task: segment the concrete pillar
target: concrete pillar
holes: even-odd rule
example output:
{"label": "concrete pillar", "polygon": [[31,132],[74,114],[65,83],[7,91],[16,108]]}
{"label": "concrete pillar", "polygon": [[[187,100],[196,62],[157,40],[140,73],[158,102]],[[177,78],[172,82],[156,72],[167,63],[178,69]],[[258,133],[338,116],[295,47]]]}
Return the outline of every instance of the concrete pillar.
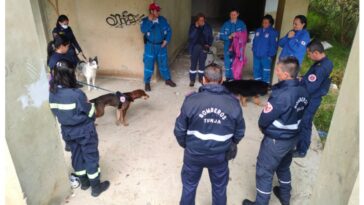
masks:
{"label": "concrete pillar", "polygon": [[[67,171],[63,154],[61,140],[57,128],[55,119],[50,111],[48,101],[48,81],[46,73],[46,67],[44,63],[45,58],[44,53],[46,41],[43,35],[39,35],[39,18],[33,12],[36,5],[32,5],[35,1],[10,0],[12,1],[6,1],[6,8],[5,22],[7,35],[5,40],[6,56],[6,78],[6,140],[10,152],[13,165],[20,183],[21,189],[28,205],[50,204],[60,204],[70,192],[70,186],[67,175]],[[6,168],[11,169],[10,165]]]}
{"label": "concrete pillar", "polygon": [[[308,8],[309,4],[309,0],[279,0],[276,18],[275,28],[277,29],[280,34],[280,38],[282,38],[287,32],[293,28],[293,20],[296,15],[307,15]],[[277,78],[273,73],[273,77],[272,82],[273,84],[278,82]],[[276,62],[277,62],[279,55],[281,51],[281,48],[279,48],[277,54]]]}
{"label": "concrete pillar", "polygon": [[349,198],[351,197],[353,188],[359,172],[359,29],[357,29],[346,68],[342,84],[333,117],[331,123],[328,135],[328,139],[325,146],[321,160],[316,184],[314,188],[311,204],[322,204],[339,205],[348,204]]}

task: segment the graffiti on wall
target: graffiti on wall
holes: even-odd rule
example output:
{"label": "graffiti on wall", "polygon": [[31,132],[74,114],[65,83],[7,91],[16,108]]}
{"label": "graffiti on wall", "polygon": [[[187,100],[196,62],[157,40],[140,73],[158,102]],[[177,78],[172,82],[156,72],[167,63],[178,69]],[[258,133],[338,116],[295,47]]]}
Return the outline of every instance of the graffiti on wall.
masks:
{"label": "graffiti on wall", "polygon": [[143,14],[134,14],[127,12],[129,11],[124,11],[120,14],[110,14],[106,19],[106,23],[111,26],[117,28],[123,28],[126,26],[134,25],[141,22],[142,18],[146,16]]}

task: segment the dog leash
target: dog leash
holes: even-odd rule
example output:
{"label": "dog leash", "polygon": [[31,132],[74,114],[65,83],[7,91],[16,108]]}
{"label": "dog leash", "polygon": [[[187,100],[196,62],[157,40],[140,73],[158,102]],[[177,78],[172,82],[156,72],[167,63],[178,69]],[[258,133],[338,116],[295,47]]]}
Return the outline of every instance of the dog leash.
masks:
{"label": "dog leash", "polygon": [[86,83],[79,81],[76,82],[83,85],[85,85],[90,86],[98,89],[113,93],[117,93],[116,92],[103,88],[96,86]]}

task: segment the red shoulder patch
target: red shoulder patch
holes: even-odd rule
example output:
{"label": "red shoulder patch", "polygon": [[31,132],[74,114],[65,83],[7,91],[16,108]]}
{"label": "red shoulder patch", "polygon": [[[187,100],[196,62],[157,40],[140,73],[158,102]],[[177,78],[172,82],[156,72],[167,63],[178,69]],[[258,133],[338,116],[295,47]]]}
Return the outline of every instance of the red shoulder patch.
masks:
{"label": "red shoulder patch", "polygon": [[273,110],[273,106],[269,103],[271,102],[267,102],[267,103],[264,108],[263,111],[263,113],[269,113]]}
{"label": "red shoulder patch", "polygon": [[311,74],[308,76],[308,80],[311,82],[315,82],[317,80],[317,76],[315,74]]}

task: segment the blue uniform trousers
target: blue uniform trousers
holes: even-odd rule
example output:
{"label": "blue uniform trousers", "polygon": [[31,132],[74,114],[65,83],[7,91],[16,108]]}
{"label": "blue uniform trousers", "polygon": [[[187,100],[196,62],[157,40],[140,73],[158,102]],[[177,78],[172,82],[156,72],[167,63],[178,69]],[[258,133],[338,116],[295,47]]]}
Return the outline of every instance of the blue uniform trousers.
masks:
{"label": "blue uniform trousers", "polygon": [[271,57],[258,57],[254,55],[253,60],[253,71],[254,79],[256,80],[260,80],[270,84],[271,78],[271,69],[272,61]]}
{"label": "blue uniform trousers", "polygon": [[289,203],[291,195],[290,196],[291,186],[291,178],[290,167],[292,160],[292,151],[297,143],[298,137],[293,137],[295,138],[285,140],[281,140],[273,139],[265,136],[261,144],[257,160],[256,171],[256,188],[257,192],[256,201],[256,205],[268,205],[272,189],[272,184],[274,173],[276,173],[280,184],[280,196],[285,204]]}
{"label": "blue uniform trousers", "polygon": [[87,174],[90,181],[91,185],[100,179],[99,159],[98,144],[98,136],[93,124],[85,125],[89,127],[89,132],[85,133],[82,137],[72,139],[68,138],[66,132],[63,133],[63,137],[66,143],[66,144],[70,146],[72,156],[71,157],[73,167],[77,176],[83,176]]}
{"label": "blue uniform trousers", "polygon": [[[198,73],[198,79],[201,80],[202,80],[203,74],[204,76],[205,63],[207,56],[207,54],[202,45],[201,45],[198,44],[193,46],[191,54],[191,67],[189,73],[190,81],[192,81],[194,82],[196,78],[196,73]],[[199,69],[198,71],[196,70],[197,64],[199,65]]]}
{"label": "blue uniform trousers", "polygon": [[303,116],[302,120],[300,124],[301,128],[301,130],[299,134],[299,140],[297,144],[297,152],[301,153],[302,154],[306,154],[308,149],[309,149],[311,142],[312,129],[313,121],[314,116],[319,107],[321,103],[321,98],[311,99],[309,104]]}
{"label": "blue uniform trousers", "polygon": [[148,42],[148,43],[145,44],[145,49],[143,58],[144,64],[144,82],[149,84],[154,71],[154,65],[155,61],[157,61],[159,69],[161,75],[164,80],[169,80],[171,79],[169,70],[168,65],[167,47],[162,48],[160,44],[152,44]]}
{"label": "blue uniform trousers", "polygon": [[228,163],[225,158],[225,153],[212,155],[192,155],[185,152],[184,157],[184,162],[181,174],[183,186],[183,190],[180,205],[195,205],[195,199],[196,191],[200,178],[202,174],[203,168],[207,168],[209,173],[210,180],[212,185],[212,205],[226,205],[227,198],[226,193],[226,188],[228,183],[229,173]]}
{"label": "blue uniform trousers", "polygon": [[229,48],[225,48],[224,46],[224,59],[225,71],[225,75],[226,79],[231,80],[229,79],[233,79],[232,66],[233,59],[233,55],[232,52],[229,51]]}

